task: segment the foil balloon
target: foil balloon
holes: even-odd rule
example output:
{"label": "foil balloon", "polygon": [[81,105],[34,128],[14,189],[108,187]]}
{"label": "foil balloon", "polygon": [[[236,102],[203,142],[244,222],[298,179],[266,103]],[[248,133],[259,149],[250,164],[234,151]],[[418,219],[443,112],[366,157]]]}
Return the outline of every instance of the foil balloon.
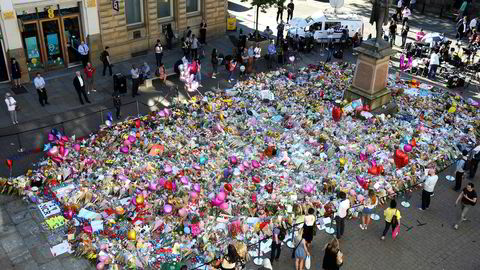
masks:
{"label": "foil balloon", "polygon": [[127,239],[130,240],[134,240],[132,241],[136,240],[136,231],[132,229],[130,229],[127,234]]}
{"label": "foil balloon", "polygon": [[139,129],[141,125],[141,123],[140,119],[137,119],[135,122],[136,128]]}
{"label": "foil balloon", "polygon": [[223,202],[225,200],[226,196],[227,195],[223,192],[219,192],[216,197],[219,201]]}
{"label": "foil balloon", "polygon": [[186,209],[184,208],[180,208],[178,212],[181,217],[183,217],[187,216],[188,213]]}
{"label": "foil balloon", "polygon": [[397,167],[399,169],[407,165],[409,160],[408,157],[408,155],[403,151],[399,149],[398,148],[395,152],[394,159],[395,164]]}
{"label": "foil balloon", "polygon": [[220,204],[219,208],[223,210],[227,210],[228,208],[228,203],[224,202]]}
{"label": "foil balloon", "polygon": [[343,112],[342,109],[340,107],[335,106],[332,110],[332,117],[335,122],[341,121],[340,120]]}
{"label": "foil balloon", "polygon": [[173,208],[172,205],[168,204],[165,204],[164,207],[164,213],[168,213],[167,214],[172,212]]}
{"label": "foil balloon", "polygon": [[69,210],[64,211],[64,217],[69,220],[71,220],[73,218],[74,212],[72,209],[67,209]]}
{"label": "foil balloon", "polygon": [[224,183],[224,189],[228,191],[228,192],[232,192],[233,189],[231,184],[230,183],[226,183],[225,185]]}
{"label": "foil balloon", "polygon": [[80,147],[81,148],[79,144],[75,144],[74,147],[74,148],[77,152],[80,151]]}
{"label": "foil balloon", "polygon": [[134,143],[136,141],[136,137],[132,135],[129,135],[128,137],[128,141],[130,141],[130,143]]}
{"label": "foil balloon", "polygon": [[404,148],[404,151],[408,153],[409,152],[411,152],[413,147],[412,146],[411,144],[405,144],[403,150]]}
{"label": "foil balloon", "polygon": [[188,177],[186,176],[182,176],[180,180],[183,185],[187,185],[188,183]]}
{"label": "foil balloon", "polygon": [[259,168],[260,167],[260,163],[256,160],[252,160],[252,167],[255,168]]}
{"label": "foil balloon", "polygon": [[6,162],[6,164],[9,170],[11,170],[13,165],[13,161],[11,159],[7,159]]}
{"label": "foil balloon", "polygon": [[126,146],[122,146],[120,149],[121,152],[125,154],[129,152],[129,148]]}

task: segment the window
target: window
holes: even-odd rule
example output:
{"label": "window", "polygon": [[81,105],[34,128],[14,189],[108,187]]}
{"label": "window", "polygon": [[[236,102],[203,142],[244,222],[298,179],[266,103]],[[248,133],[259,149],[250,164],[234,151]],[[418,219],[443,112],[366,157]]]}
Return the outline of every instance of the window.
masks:
{"label": "window", "polygon": [[200,0],[186,0],[186,12],[188,13],[192,13],[199,12],[200,10]]}
{"label": "window", "polygon": [[127,25],[138,24],[143,22],[143,0],[125,0],[125,10]]}
{"label": "window", "polygon": [[157,18],[161,19],[164,18],[172,17],[173,1],[171,0],[157,0]]}

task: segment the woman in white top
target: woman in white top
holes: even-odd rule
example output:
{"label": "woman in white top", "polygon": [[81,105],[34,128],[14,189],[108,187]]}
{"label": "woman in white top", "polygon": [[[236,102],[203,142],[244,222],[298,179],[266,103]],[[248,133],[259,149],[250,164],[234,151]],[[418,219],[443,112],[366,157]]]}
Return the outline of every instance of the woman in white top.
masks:
{"label": "woman in white top", "polygon": [[258,61],[261,57],[261,50],[260,45],[261,44],[257,43],[253,51],[254,51],[254,57],[253,68],[255,69],[256,64],[255,66],[256,61]]}
{"label": "woman in white top", "polygon": [[368,194],[368,198],[365,199],[362,220],[362,224],[359,225],[362,230],[366,230],[368,225],[371,223],[371,214],[373,213],[373,209],[375,208],[378,203],[378,201],[374,191],[373,190],[369,190]]}
{"label": "woman in white top", "polygon": [[10,114],[11,119],[13,124],[18,124],[16,109],[16,103],[15,99],[11,96],[11,94],[7,92],[5,96],[5,101],[7,105],[7,108]]}

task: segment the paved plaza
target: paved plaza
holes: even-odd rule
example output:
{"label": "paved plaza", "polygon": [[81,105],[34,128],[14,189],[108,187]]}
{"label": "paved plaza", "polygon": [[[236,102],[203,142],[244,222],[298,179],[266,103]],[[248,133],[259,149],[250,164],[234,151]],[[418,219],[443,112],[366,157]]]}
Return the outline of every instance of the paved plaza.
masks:
{"label": "paved plaza", "polygon": [[[445,176],[454,174],[455,167],[451,166],[440,174],[430,209],[426,211],[418,211],[421,192],[417,190],[398,199],[411,201],[411,208],[400,207],[403,225],[399,237],[394,241],[388,237],[383,243],[379,238],[384,226],[382,219],[373,223],[366,232],[361,230],[358,219],[350,220],[346,223],[346,232],[339,245],[346,256],[343,269],[361,270],[366,269],[447,269],[480,270],[480,252],[479,206],[474,207],[469,213],[470,220],[462,224],[458,231],[452,228],[460,213],[460,208],[453,205],[458,194],[452,190],[453,183],[447,181]],[[13,159],[13,176],[22,174],[44,155],[41,150],[46,139],[45,135],[54,127],[65,131],[66,135],[86,136],[97,129],[107,118],[108,112],[113,112],[111,97],[113,83],[111,76],[102,77],[98,70],[95,83],[98,91],[88,96],[93,103],[88,106],[81,106],[72,85],[73,74],[78,68],[45,73],[50,106],[40,107],[33,84],[26,85],[28,92],[14,97],[22,108],[18,118],[20,125],[12,126],[5,108],[0,121],[0,142],[2,146],[1,160]],[[50,247],[63,241],[64,237],[60,231],[50,231],[42,227],[43,218],[35,205],[25,203],[21,198],[0,194],[0,270],[19,269],[67,269],[71,270],[96,269],[89,261],[66,254],[55,257],[50,253]],[[159,107],[167,106],[177,94],[173,87],[181,84],[177,76],[170,76],[166,85],[155,84],[155,89],[140,91],[142,95],[135,99],[131,98],[131,82],[128,83],[128,94],[123,97],[122,119],[147,113]],[[228,35],[239,35],[234,32],[211,41],[205,46],[204,73],[201,91],[218,91],[232,86],[226,81],[227,75],[223,67],[219,67],[220,75],[215,79],[208,78],[207,73],[211,71],[209,55],[214,47],[226,55],[232,53],[232,42]],[[410,40],[419,28],[434,32],[438,31],[445,32],[451,39],[454,35],[453,22],[430,15],[414,13],[411,19]],[[253,10],[239,0],[229,1],[229,9],[238,19],[239,27],[249,32],[253,26]],[[295,2],[295,16],[305,17],[330,7],[328,3],[307,0]],[[320,270],[323,256],[323,247],[331,237],[321,230],[313,240],[312,269]],[[365,37],[374,30],[368,23],[371,7],[368,1],[355,0],[347,3],[344,8],[360,14],[365,22]],[[148,62],[152,68],[154,64],[153,50],[148,55],[136,57],[128,61],[115,64],[114,71],[128,74],[132,64]],[[273,270],[294,269],[294,262],[291,258],[291,249],[283,245],[281,259],[273,264]],[[302,66],[326,60],[326,54],[319,49],[298,59],[297,66]],[[276,10],[272,8],[260,15],[259,25],[262,31],[267,24],[274,29]],[[180,48],[165,52],[164,61],[168,69],[182,56]],[[472,87],[458,92],[463,96],[478,99],[478,95]],[[344,61],[355,62],[355,58],[348,49],[345,53]],[[5,165],[0,168],[1,175],[9,175]],[[393,62],[390,72],[394,73],[398,64]],[[258,269],[251,261],[246,269]],[[260,63],[259,70],[266,70],[266,63]],[[479,187],[479,172],[473,181]],[[3,94],[8,85],[0,85],[0,90]],[[180,89],[180,95],[187,98],[187,93]],[[384,209],[378,208],[376,212],[382,215]]]}

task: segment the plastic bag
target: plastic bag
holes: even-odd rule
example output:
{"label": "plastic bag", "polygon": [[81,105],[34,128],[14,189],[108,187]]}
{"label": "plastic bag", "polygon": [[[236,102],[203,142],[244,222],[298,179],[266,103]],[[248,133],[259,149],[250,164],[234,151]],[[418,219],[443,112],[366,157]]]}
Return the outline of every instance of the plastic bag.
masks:
{"label": "plastic bag", "polygon": [[311,257],[309,256],[307,256],[305,262],[305,267],[306,269],[310,269],[311,265]]}
{"label": "plastic bag", "polygon": [[398,224],[392,232],[392,239],[395,240],[399,233],[400,229],[400,224]]}

